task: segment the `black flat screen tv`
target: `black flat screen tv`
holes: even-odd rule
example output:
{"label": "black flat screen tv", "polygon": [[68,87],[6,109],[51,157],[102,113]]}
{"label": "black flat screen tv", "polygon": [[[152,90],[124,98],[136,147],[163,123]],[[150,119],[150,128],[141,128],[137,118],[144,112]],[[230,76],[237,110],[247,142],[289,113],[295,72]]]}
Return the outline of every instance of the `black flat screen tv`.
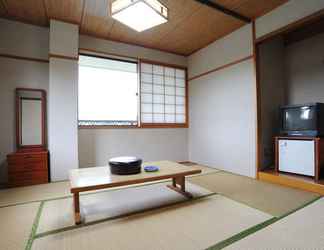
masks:
{"label": "black flat screen tv", "polygon": [[312,136],[310,137],[323,136],[324,134],[324,103],[308,103],[310,104],[294,105],[284,106],[280,107],[281,135],[294,136]]}

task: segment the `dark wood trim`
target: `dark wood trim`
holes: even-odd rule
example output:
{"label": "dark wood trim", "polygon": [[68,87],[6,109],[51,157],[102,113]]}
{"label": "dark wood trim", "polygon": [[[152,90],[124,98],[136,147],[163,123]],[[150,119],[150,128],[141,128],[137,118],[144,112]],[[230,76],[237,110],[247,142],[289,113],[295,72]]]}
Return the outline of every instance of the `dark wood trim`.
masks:
{"label": "dark wood trim", "polygon": [[279,173],[279,144],[278,146],[279,141],[278,137],[275,137],[275,172],[278,173]]}
{"label": "dark wood trim", "polygon": [[315,181],[319,181],[320,173],[320,154],[319,156],[320,150],[320,140],[319,138],[315,138],[314,143],[315,158],[314,161],[315,159],[314,165],[315,163]]}
{"label": "dark wood trim", "polygon": [[46,94],[46,91],[44,89],[32,88],[31,88],[20,87],[16,88],[16,90],[27,91],[36,91],[41,92]]}
{"label": "dark wood trim", "polygon": [[187,128],[189,128],[189,85],[188,74],[188,70],[186,70],[185,73],[185,80],[186,78],[185,83],[185,116],[186,114],[185,120],[186,118],[185,123]]}
{"label": "dark wood trim", "polygon": [[232,62],[221,66],[205,72],[198,75],[192,77],[187,80],[190,81],[191,81],[204,76],[209,74],[226,68],[242,62],[248,60],[253,59],[253,55],[249,55],[251,56],[248,56],[238,60]]}
{"label": "dark wood trim", "polygon": [[142,116],[141,115],[141,109],[142,105],[141,100],[141,62],[142,61],[138,60],[138,64],[136,65],[138,65],[137,70],[138,68],[138,94],[137,92],[138,100],[138,119],[139,127],[141,127]]}
{"label": "dark wood trim", "polygon": [[320,181],[320,179],[324,177],[324,138],[320,138],[318,141],[317,146],[318,144],[317,153],[318,157],[317,161],[318,165],[318,171],[317,173],[318,181]]}
{"label": "dark wood trim", "polygon": [[15,120],[16,138],[16,149],[19,150],[20,146],[21,137],[20,128],[20,121],[21,119],[19,110],[20,108],[20,102],[19,97],[17,93],[18,93],[19,89],[16,89],[15,92]]}
{"label": "dark wood trim", "polygon": [[49,63],[49,60],[47,59],[34,58],[22,56],[12,55],[10,54],[0,53],[0,57],[10,58],[11,59],[24,60],[36,62],[45,63]]}
{"label": "dark wood trim", "polygon": [[199,3],[207,6],[223,13],[227,15],[237,19],[246,23],[250,23],[252,21],[250,18],[243,15],[239,13],[229,9],[215,2],[214,2],[207,0],[194,0]]}
{"label": "dark wood trim", "polygon": [[68,60],[72,60],[77,61],[79,60],[79,56],[71,57],[72,56],[67,56],[56,54],[51,54],[50,52],[49,57],[50,58],[55,58]]}
{"label": "dark wood trim", "polygon": [[311,23],[323,18],[324,14],[324,9],[321,10],[316,12],[308,16],[293,22],[283,27],[264,35],[256,39],[256,43],[261,43],[280,35],[290,32],[303,26]]}

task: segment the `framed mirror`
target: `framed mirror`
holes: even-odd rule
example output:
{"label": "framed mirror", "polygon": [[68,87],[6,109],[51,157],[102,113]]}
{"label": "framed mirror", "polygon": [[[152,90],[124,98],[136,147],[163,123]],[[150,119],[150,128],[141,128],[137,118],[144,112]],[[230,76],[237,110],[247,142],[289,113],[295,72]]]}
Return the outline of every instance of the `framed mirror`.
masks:
{"label": "framed mirror", "polygon": [[38,89],[16,88],[16,141],[18,149],[37,148],[46,148],[46,141],[45,137],[46,131],[46,93],[44,90]]}

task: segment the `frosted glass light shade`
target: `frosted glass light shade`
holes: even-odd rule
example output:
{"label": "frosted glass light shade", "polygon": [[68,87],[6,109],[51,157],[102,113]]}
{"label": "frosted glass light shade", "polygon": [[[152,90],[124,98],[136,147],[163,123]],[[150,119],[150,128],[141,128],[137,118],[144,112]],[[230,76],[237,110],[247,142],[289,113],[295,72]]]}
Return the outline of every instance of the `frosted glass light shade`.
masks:
{"label": "frosted glass light shade", "polygon": [[117,0],[112,3],[111,9],[112,17],[113,18],[135,30],[139,32],[143,31],[166,22],[168,21],[168,9],[157,0]]}

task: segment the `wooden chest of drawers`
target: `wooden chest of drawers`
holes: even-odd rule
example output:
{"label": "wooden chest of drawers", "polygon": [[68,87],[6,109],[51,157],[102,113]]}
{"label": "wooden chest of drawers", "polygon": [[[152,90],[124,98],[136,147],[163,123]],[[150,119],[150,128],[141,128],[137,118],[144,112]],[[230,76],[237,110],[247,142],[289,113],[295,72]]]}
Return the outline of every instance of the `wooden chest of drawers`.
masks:
{"label": "wooden chest of drawers", "polygon": [[48,183],[49,179],[48,164],[48,150],[42,151],[18,152],[7,155],[8,167],[8,172],[9,186],[12,187],[31,185],[37,184]]}

